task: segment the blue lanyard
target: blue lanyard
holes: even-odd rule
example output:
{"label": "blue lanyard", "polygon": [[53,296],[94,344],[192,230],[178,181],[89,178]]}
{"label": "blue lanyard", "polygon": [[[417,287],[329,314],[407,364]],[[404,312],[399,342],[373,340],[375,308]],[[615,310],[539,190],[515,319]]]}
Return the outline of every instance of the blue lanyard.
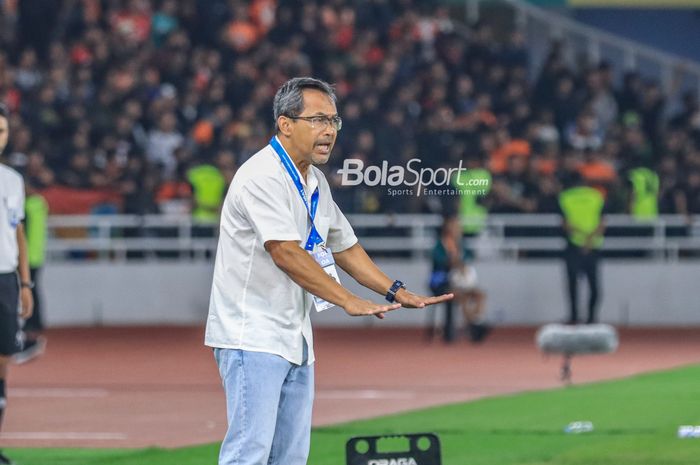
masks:
{"label": "blue lanyard", "polygon": [[315,245],[321,244],[324,242],[314,225],[314,220],[318,204],[319,196],[319,191],[318,186],[314,191],[311,197],[311,202],[310,206],[302,183],[297,170],[286,151],[279,141],[277,137],[273,136],[269,142],[272,147],[279,157],[282,163],[295,185],[305,206],[311,220],[311,229],[305,245],[305,250],[309,251],[313,250]]}

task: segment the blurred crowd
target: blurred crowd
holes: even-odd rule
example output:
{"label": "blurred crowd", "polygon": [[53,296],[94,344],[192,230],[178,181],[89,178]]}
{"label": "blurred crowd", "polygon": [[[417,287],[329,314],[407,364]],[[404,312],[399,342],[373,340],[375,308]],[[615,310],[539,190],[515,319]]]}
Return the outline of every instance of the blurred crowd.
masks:
{"label": "blurred crowd", "polygon": [[312,1],[260,0],[50,0],[34,1],[0,0],[0,99],[10,106],[12,135],[5,160],[23,172],[29,184],[40,190],[61,186],[78,190],[110,190],[120,199],[114,211],[133,213],[188,211],[201,186],[194,170],[205,165],[224,187],[244,161],[266,144],[273,130],[272,99],[278,86],[291,76],[312,75],[336,84],[343,126],[327,172],[335,186],[337,201],[348,212],[436,210],[441,205],[419,197],[387,197],[381,188],[341,186],[336,173],[345,158],[361,159],[367,164],[405,164],[410,158],[420,158],[424,167],[482,166],[492,172],[493,184],[483,203],[493,212],[554,212],[563,180],[574,171],[607,193],[612,211],[627,212],[630,169],[647,166],[659,176],[659,208],[661,213],[700,213],[700,112],[697,95],[686,94],[680,111],[669,115],[668,98],[658,83],[629,72],[620,86],[614,86],[613,63],[568,67],[560,44],[553,44],[545,64],[534,78],[528,74],[530,56],[522,33],[496,34],[488,24],[459,25],[447,7],[416,0],[336,0]]}

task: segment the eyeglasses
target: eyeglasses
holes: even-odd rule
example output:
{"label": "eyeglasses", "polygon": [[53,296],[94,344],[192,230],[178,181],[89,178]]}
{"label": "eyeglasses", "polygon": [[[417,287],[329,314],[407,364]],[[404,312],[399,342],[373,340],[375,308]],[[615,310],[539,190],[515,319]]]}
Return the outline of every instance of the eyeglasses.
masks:
{"label": "eyeglasses", "polygon": [[306,121],[310,123],[312,128],[317,128],[326,129],[329,125],[335,129],[336,131],[340,131],[342,127],[342,118],[336,115],[334,116],[316,115],[318,116],[310,116],[306,117],[300,116],[286,116],[289,118],[295,120],[302,120]]}

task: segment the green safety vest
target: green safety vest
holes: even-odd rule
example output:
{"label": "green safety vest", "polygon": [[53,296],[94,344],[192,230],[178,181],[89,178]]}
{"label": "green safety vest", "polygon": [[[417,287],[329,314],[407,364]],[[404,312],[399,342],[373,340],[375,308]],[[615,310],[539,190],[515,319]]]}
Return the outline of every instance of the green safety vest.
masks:
{"label": "green safety vest", "polygon": [[[561,192],[559,196],[559,204],[566,220],[575,231],[569,232],[569,240],[575,245],[580,247],[584,246],[586,237],[596,230],[601,222],[603,209],[605,201],[603,195],[597,190],[590,187],[583,186],[570,188]],[[592,239],[591,246],[598,249],[603,243],[603,235],[599,234]]]}
{"label": "green safety vest", "polygon": [[49,209],[46,200],[39,193],[28,196],[25,202],[25,216],[28,258],[30,268],[39,268],[44,264],[47,235],[47,224]]}
{"label": "green safety vest", "polygon": [[[457,172],[452,178],[451,183],[454,188],[461,190],[459,210],[460,216],[464,222],[463,229],[463,233],[473,234],[477,234],[485,227],[488,210],[482,205],[477,202],[478,198],[487,195],[491,188],[492,178],[491,174],[488,170],[481,168],[475,168]],[[469,185],[470,180],[477,180],[482,181],[477,185]]]}
{"label": "green safety vest", "polygon": [[632,185],[632,197],[631,214],[638,219],[652,219],[658,217],[658,198],[660,186],[659,176],[653,171],[647,168],[640,167],[630,171],[628,177]]}
{"label": "green safety vest", "polygon": [[195,207],[193,213],[193,218],[205,221],[216,221],[219,217],[219,210],[224,198],[226,186],[226,181],[220,170],[211,165],[201,165],[191,169],[187,173],[187,177],[193,188],[193,194],[195,202]]}

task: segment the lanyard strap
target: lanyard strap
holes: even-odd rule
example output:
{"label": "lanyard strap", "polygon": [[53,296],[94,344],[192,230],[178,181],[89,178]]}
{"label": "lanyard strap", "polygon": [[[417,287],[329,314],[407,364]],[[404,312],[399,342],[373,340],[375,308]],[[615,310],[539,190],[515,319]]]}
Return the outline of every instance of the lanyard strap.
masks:
{"label": "lanyard strap", "polygon": [[321,244],[324,242],[314,225],[314,220],[318,204],[319,196],[319,191],[318,186],[314,191],[311,197],[310,206],[305,191],[298,172],[292,161],[284,148],[278,140],[277,136],[273,136],[269,142],[273,149],[277,154],[299,193],[311,220],[311,229],[305,245],[305,250],[309,251],[313,250],[315,245]]}

